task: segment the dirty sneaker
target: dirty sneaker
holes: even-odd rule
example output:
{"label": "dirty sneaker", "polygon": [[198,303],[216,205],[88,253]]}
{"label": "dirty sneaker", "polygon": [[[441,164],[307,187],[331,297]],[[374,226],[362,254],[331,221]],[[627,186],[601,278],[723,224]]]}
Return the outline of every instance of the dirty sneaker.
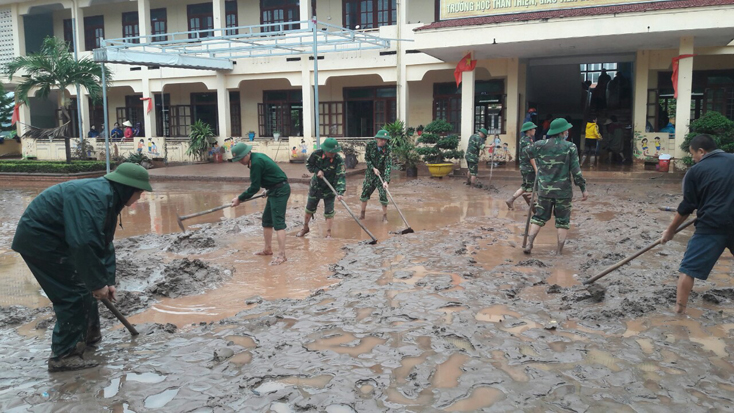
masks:
{"label": "dirty sneaker", "polygon": [[53,357],[48,360],[48,372],[54,372],[71,371],[85,369],[95,367],[99,365],[99,363],[91,360],[84,360],[82,356],[77,354],[72,354],[61,358]]}

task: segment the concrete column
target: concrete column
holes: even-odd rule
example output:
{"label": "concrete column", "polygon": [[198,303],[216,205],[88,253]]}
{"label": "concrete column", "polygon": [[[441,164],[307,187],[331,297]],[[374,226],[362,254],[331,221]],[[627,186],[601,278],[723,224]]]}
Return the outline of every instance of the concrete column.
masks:
{"label": "concrete column", "polygon": [[11,15],[14,32],[13,40],[14,52],[14,56],[24,56],[26,53],[26,45],[24,25],[24,19],[20,12],[18,3],[11,5]]}
{"label": "concrete column", "polygon": [[82,8],[77,6],[77,2],[74,2],[71,9],[72,11],[72,19],[74,19],[74,29],[76,32],[76,39],[78,44],[74,45],[78,52],[84,52],[85,50],[84,22],[84,13]]}
{"label": "concrete column", "polygon": [[146,112],[148,107],[148,101],[143,101],[144,119],[144,124],[145,134],[146,138],[156,137],[157,123],[154,101],[155,103],[155,98],[154,93],[152,89],[150,79],[146,77],[142,79],[142,87],[143,97],[147,98],[151,98],[153,103],[153,109],[148,113]]}
{"label": "concrete column", "polygon": [[[467,149],[470,136],[474,133],[474,125],[475,75],[475,71],[468,71],[462,73],[461,94],[461,132],[460,149],[466,150]],[[466,166],[466,161],[462,157],[461,162],[462,167]]]}
{"label": "concrete column", "polygon": [[633,131],[642,133],[646,130],[649,78],[650,52],[646,50],[639,50],[636,55],[635,66],[634,89],[633,118]]}
{"label": "concrete column", "polygon": [[301,0],[299,5],[300,21],[306,21],[305,23],[301,23],[300,28],[303,29],[307,29],[308,25],[307,21],[310,21],[312,9],[311,8],[312,0]]}
{"label": "concrete column", "polygon": [[[225,0],[213,0],[213,13],[214,29],[221,29],[226,28],[226,19]],[[217,35],[222,35],[221,31],[214,34]]]}
{"label": "concrete column", "polygon": [[[679,148],[689,130],[692,86],[692,77],[694,57],[679,60],[678,79],[678,96],[676,104],[675,143],[675,148],[674,157],[679,159],[685,156],[686,152]],[[679,55],[689,54],[693,54],[694,50],[694,37],[689,36],[680,38]]]}
{"label": "concrete column", "polygon": [[[80,88],[81,96],[76,96],[80,103],[81,111],[82,125],[80,125],[82,135],[86,139],[88,133],[90,129],[91,123],[91,118],[89,100],[84,88]],[[71,86],[70,92],[76,93],[76,88]],[[76,118],[71,121],[73,122],[77,122]]]}
{"label": "concrete column", "polygon": [[217,73],[217,94],[218,114],[219,146],[223,145],[224,139],[231,136],[231,115],[229,97],[229,92],[226,86],[226,81],[224,73]]}
{"label": "concrete column", "polygon": [[519,122],[521,121],[519,111],[519,86],[520,70],[518,58],[512,58],[508,60],[507,68],[508,72],[507,76],[506,119],[505,129],[507,136],[506,141],[511,148],[519,135],[518,130]]}
{"label": "concrete column", "polygon": [[[304,58],[301,72],[302,82],[303,120],[303,136],[307,141],[313,139],[315,132],[314,128],[315,122],[314,116],[315,112],[314,107],[314,95],[312,86],[311,61]],[[301,8],[303,8],[304,1],[302,1]]]}
{"label": "concrete column", "polygon": [[[138,0],[137,3],[138,9],[139,29],[139,33],[141,37],[150,35],[152,32],[151,24],[150,7],[150,0]],[[142,38],[139,40],[143,43],[148,42],[148,39]]]}
{"label": "concrete column", "polygon": [[[407,78],[407,66],[405,61],[404,42],[395,41],[397,52],[397,103],[397,119],[405,122],[406,127],[409,127],[408,109],[409,105],[408,100],[409,93]],[[398,26],[397,37],[402,38],[407,20],[408,8],[406,0],[400,0],[397,5]]]}

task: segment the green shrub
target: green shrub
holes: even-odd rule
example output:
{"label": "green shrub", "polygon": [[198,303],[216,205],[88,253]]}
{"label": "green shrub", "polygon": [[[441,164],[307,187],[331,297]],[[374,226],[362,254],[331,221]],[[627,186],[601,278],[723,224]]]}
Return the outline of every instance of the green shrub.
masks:
{"label": "green shrub", "polygon": [[6,160],[0,162],[0,172],[11,173],[43,173],[64,174],[88,172],[102,171],[106,171],[106,163],[98,161],[75,161],[71,163],[62,162],[46,161],[18,160]]}
{"label": "green shrub", "polygon": [[[690,127],[690,131],[681,145],[681,149],[688,152],[691,140],[696,136],[702,134],[706,134],[712,137],[716,143],[718,148],[730,153],[734,153],[734,122],[717,112],[710,111],[691,123]],[[692,165],[694,161],[688,156],[682,160],[686,165]]]}
{"label": "green shrub", "polygon": [[422,135],[417,141],[418,143],[428,145],[416,148],[417,152],[423,157],[424,162],[428,164],[443,163],[447,160],[454,159],[461,159],[464,155],[464,150],[457,150],[460,140],[457,134],[448,135],[453,130],[453,126],[448,122],[442,119],[437,119],[427,125],[424,130]]}

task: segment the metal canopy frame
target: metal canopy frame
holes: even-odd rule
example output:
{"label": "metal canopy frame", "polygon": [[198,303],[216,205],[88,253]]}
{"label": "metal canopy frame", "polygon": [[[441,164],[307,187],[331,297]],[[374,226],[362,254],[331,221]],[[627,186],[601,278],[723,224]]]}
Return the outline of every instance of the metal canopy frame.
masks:
{"label": "metal canopy frame", "polygon": [[[222,71],[232,70],[234,66],[233,59],[311,54],[314,64],[314,122],[317,147],[320,147],[320,124],[318,82],[318,53],[326,53],[386,49],[390,48],[391,42],[401,40],[382,38],[369,33],[345,28],[318,21],[315,16],[310,20],[298,21],[170,33],[115,39],[101,39],[101,48],[94,50],[94,60],[100,64],[109,63]],[[109,129],[106,81],[103,69],[103,94],[105,125]],[[105,132],[107,159],[107,169],[109,173],[109,133]],[[206,33],[207,37],[201,37],[201,33]]]}

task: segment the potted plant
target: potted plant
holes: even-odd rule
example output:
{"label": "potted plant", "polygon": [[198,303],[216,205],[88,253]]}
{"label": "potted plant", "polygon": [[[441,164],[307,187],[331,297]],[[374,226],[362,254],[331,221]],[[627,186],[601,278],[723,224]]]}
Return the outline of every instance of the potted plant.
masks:
{"label": "potted plant", "polygon": [[249,132],[248,130],[248,135],[249,141],[254,141],[255,136],[255,132],[251,130]]}
{"label": "potted plant", "polygon": [[278,131],[274,131],[273,134],[274,139],[275,141],[279,141],[279,139],[281,135],[282,134]]}
{"label": "potted plant", "polygon": [[187,155],[194,157],[195,160],[200,161],[205,160],[210,147],[216,140],[214,137],[214,133],[210,125],[207,124],[200,120],[198,120],[191,126],[191,130],[189,136],[189,146],[186,152]]}
{"label": "potted plant", "polygon": [[461,159],[464,155],[464,150],[457,150],[459,143],[459,136],[454,134],[448,134],[453,131],[453,126],[448,122],[442,119],[437,119],[427,125],[423,131],[422,135],[418,138],[417,142],[424,145],[416,149],[427,165],[432,176],[441,178],[451,173],[454,167],[453,163],[446,161],[453,159]]}
{"label": "potted plant", "polygon": [[355,169],[358,162],[357,155],[357,151],[353,144],[349,143],[341,144],[342,149],[342,153],[344,154],[345,167],[348,169]]}
{"label": "potted plant", "polygon": [[387,130],[391,137],[390,145],[391,145],[395,164],[397,164],[401,170],[405,170],[408,177],[413,177],[417,176],[417,163],[421,160],[420,156],[416,151],[413,134],[416,128],[409,127],[406,129],[403,121],[398,121],[384,125],[384,129]]}

